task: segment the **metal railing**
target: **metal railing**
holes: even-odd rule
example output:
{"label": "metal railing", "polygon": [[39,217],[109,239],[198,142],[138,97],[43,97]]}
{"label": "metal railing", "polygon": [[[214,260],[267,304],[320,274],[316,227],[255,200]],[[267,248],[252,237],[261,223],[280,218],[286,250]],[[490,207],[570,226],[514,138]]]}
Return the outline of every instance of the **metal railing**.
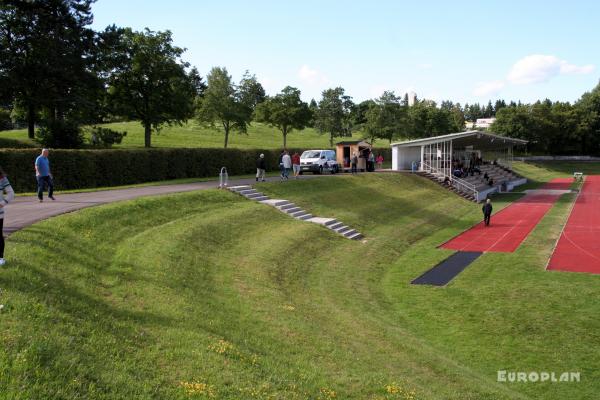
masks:
{"label": "metal railing", "polygon": [[422,170],[433,174],[444,179],[445,181],[447,177],[452,186],[463,193],[472,194],[475,200],[479,201],[478,197],[479,193],[475,185],[468,182],[452,175],[452,174],[448,175],[445,171],[432,166],[428,163],[424,161],[422,164]]}

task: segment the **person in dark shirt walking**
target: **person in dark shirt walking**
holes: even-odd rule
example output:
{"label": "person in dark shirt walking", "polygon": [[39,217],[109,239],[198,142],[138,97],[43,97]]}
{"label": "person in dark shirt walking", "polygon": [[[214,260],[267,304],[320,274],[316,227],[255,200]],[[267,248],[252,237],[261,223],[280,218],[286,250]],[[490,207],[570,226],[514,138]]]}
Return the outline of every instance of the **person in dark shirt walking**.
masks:
{"label": "person in dark shirt walking", "polygon": [[484,220],[485,226],[489,226],[490,225],[490,221],[493,208],[491,202],[492,201],[488,198],[482,208],[482,211],[484,215]]}
{"label": "person in dark shirt walking", "polygon": [[260,154],[260,155],[257,161],[257,168],[256,181],[258,182],[259,180],[263,182],[265,182],[266,163],[264,154]]}

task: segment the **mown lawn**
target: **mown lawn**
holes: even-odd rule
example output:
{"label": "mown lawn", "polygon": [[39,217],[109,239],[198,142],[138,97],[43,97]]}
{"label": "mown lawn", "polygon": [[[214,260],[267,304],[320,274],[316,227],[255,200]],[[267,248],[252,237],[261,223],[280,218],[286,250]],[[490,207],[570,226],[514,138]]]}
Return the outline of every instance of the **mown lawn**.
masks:
{"label": "mown lawn", "polygon": [[[158,133],[153,133],[152,142],[153,147],[183,147],[222,148],[224,144],[224,133],[216,129],[204,127],[193,121],[181,126],[176,125],[166,126]],[[283,137],[279,130],[260,123],[252,123],[247,134],[232,133],[229,137],[228,147],[233,148],[279,149],[283,147]],[[319,148],[330,148],[328,134],[321,134],[312,128],[308,128],[300,131],[294,131],[287,136],[287,148]],[[115,144],[114,148],[138,148],[144,146],[144,132],[141,123],[135,122],[130,122],[106,124],[102,126],[119,131],[127,131],[127,135],[119,146]],[[0,139],[8,139],[29,142],[26,129],[0,132]],[[375,144],[380,147],[388,147],[389,143],[382,141]],[[359,132],[354,133],[354,139],[361,139],[363,135]],[[90,142],[90,134],[86,131],[86,143]]]}
{"label": "mown lawn", "polygon": [[[218,190],[148,198],[93,208],[48,220],[10,236],[6,256],[10,262],[0,273],[0,347],[0,398],[112,399],[183,398],[248,399],[593,399],[600,388],[598,365],[600,277],[543,270],[573,198],[565,195],[514,254],[485,254],[445,288],[413,286],[408,282],[452,252],[435,247],[480,219],[480,206],[463,200],[422,178],[407,174],[366,174],[258,185],[269,196],[290,199],[317,215],[335,217],[365,233],[365,243],[346,240],[321,227],[291,219],[273,209]],[[581,383],[497,383],[497,370],[554,371],[581,371]],[[506,204],[496,199],[496,210]]]}

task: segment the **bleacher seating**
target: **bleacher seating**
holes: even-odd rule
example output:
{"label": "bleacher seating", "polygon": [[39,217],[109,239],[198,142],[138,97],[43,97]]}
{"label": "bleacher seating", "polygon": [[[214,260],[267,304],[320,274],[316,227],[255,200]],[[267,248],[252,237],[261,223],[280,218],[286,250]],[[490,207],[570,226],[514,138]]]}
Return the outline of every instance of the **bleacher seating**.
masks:
{"label": "bleacher seating", "polygon": [[[521,179],[522,177],[505,167],[498,165],[484,164],[477,167],[481,170],[480,174],[475,173],[459,179],[473,185],[478,192],[484,192],[494,188],[500,188],[503,183],[507,183]],[[444,181],[443,177],[438,175],[427,173],[423,173],[424,176],[438,183],[468,200],[477,201],[471,192],[466,192],[461,189],[461,186],[454,186]],[[491,186],[485,181],[484,177],[486,173],[493,181],[493,185]]]}

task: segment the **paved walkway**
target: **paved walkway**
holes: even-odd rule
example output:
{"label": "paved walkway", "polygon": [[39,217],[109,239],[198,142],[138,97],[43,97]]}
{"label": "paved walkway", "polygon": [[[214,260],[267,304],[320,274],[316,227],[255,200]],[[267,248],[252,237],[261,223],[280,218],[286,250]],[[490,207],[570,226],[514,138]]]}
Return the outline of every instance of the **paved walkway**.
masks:
{"label": "paved walkway", "polygon": [[[45,197],[44,202],[40,203],[36,196],[17,197],[6,208],[4,224],[4,233],[9,234],[40,221],[51,217],[85,208],[119,201],[135,199],[141,197],[218,188],[218,181],[207,181],[194,183],[150,186],[133,188],[108,190],[92,192],[67,194],[61,194],[59,190],[55,195],[57,200],[53,201]],[[229,186],[252,184],[256,183],[254,178],[249,178],[229,181]],[[279,181],[280,177],[269,177],[267,181]],[[313,176],[305,176],[301,179],[313,178]]]}

